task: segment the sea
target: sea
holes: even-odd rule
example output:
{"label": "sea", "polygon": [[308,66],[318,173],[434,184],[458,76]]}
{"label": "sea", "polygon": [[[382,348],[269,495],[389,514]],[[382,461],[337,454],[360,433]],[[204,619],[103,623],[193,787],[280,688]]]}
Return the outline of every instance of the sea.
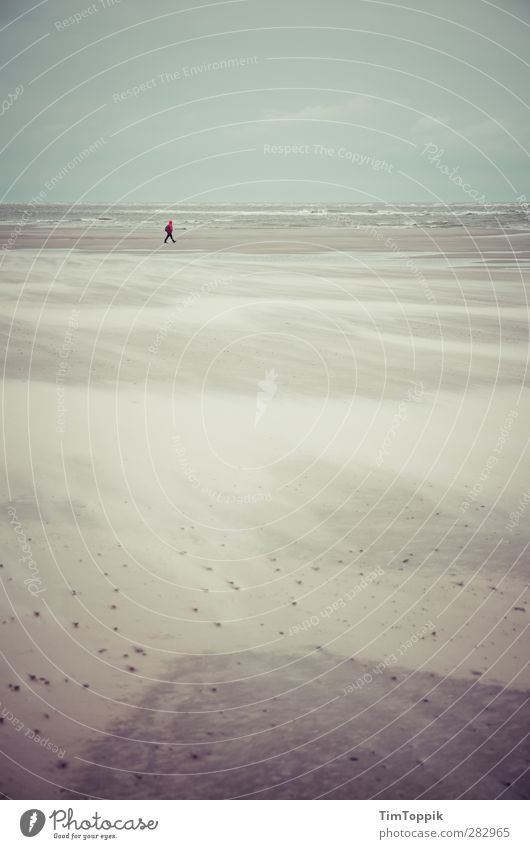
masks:
{"label": "sea", "polygon": [[197,204],[164,202],[144,204],[94,204],[86,205],[29,203],[0,204],[0,224],[24,224],[69,227],[126,227],[132,229],[163,224],[171,218],[176,229],[221,228],[300,228],[313,226],[350,229],[383,226],[406,228],[445,228],[459,226],[508,230],[530,230],[530,206],[522,203],[492,203],[487,205],[426,203],[386,204],[316,203],[312,204],[260,203],[235,203]]}

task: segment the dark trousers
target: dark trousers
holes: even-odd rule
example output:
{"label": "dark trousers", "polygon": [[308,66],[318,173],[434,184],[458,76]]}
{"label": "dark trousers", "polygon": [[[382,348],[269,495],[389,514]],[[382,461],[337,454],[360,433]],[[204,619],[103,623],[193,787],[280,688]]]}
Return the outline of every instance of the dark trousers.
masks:
{"label": "dark trousers", "polygon": [[175,242],[175,240],[173,238],[172,233],[167,233],[166,237],[164,241],[165,244],[170,237],[172,241],[174,244]]}

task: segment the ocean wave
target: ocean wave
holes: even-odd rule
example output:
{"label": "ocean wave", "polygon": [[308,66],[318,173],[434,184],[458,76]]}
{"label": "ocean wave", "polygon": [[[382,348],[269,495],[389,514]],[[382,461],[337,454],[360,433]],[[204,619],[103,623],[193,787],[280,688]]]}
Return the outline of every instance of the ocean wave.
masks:
{"label": "ocean wave", "polygon": [[432,204],[409,203],[399,204],[363,203],[359,204],[337,203],[315,203],[287,204],[259,202],[248,203],[198,204],[186,203],[181,206],[168,204],[78,204],[44,204],[31,206],[27,204],[0,204],[0,224],[7,226],[31,225],[35,226],[88,227],[126,227],[132,231],[146,229],[157,230],[163,227],[168,218],[172,218],[176,227],[239,228],[276,227],[287,228],[312,227],[353,228],[385,226],[404,228],[462,226],[465,221],[467,227],[498,227],[530,230],[530,217],[517,203],[499,203],[487,208],[482,205],[436,203]]}

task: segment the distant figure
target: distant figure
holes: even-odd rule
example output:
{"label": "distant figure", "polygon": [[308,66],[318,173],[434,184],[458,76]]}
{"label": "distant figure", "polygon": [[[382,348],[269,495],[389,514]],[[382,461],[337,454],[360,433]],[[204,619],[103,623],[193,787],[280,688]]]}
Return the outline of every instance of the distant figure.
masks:
{"label": "distant figure", "polygon": [[169,220],[168,223],[165,228],[166,236],[164,243],[166,243],[168,239],[169,237],[174,244],[176,242],[175,241],[172,234],[173,232],[173,224],[172,220]]}

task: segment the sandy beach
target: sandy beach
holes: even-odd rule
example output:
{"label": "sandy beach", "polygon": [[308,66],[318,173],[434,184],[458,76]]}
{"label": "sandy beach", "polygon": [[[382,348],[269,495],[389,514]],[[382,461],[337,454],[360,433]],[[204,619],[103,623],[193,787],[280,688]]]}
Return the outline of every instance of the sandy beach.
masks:
{"label": "sandy beach", "polygon": [[[9,798],[528,798],[528,561],[529,533],[528,231],[310,228],[175,231],[176,245],[162,245],[159,231],[27,227],[1,257],[4,370],[2,401],[4,466],[0,621],[2,794]],[[1,226],[0,243],[9,239],[10,225]]]}

